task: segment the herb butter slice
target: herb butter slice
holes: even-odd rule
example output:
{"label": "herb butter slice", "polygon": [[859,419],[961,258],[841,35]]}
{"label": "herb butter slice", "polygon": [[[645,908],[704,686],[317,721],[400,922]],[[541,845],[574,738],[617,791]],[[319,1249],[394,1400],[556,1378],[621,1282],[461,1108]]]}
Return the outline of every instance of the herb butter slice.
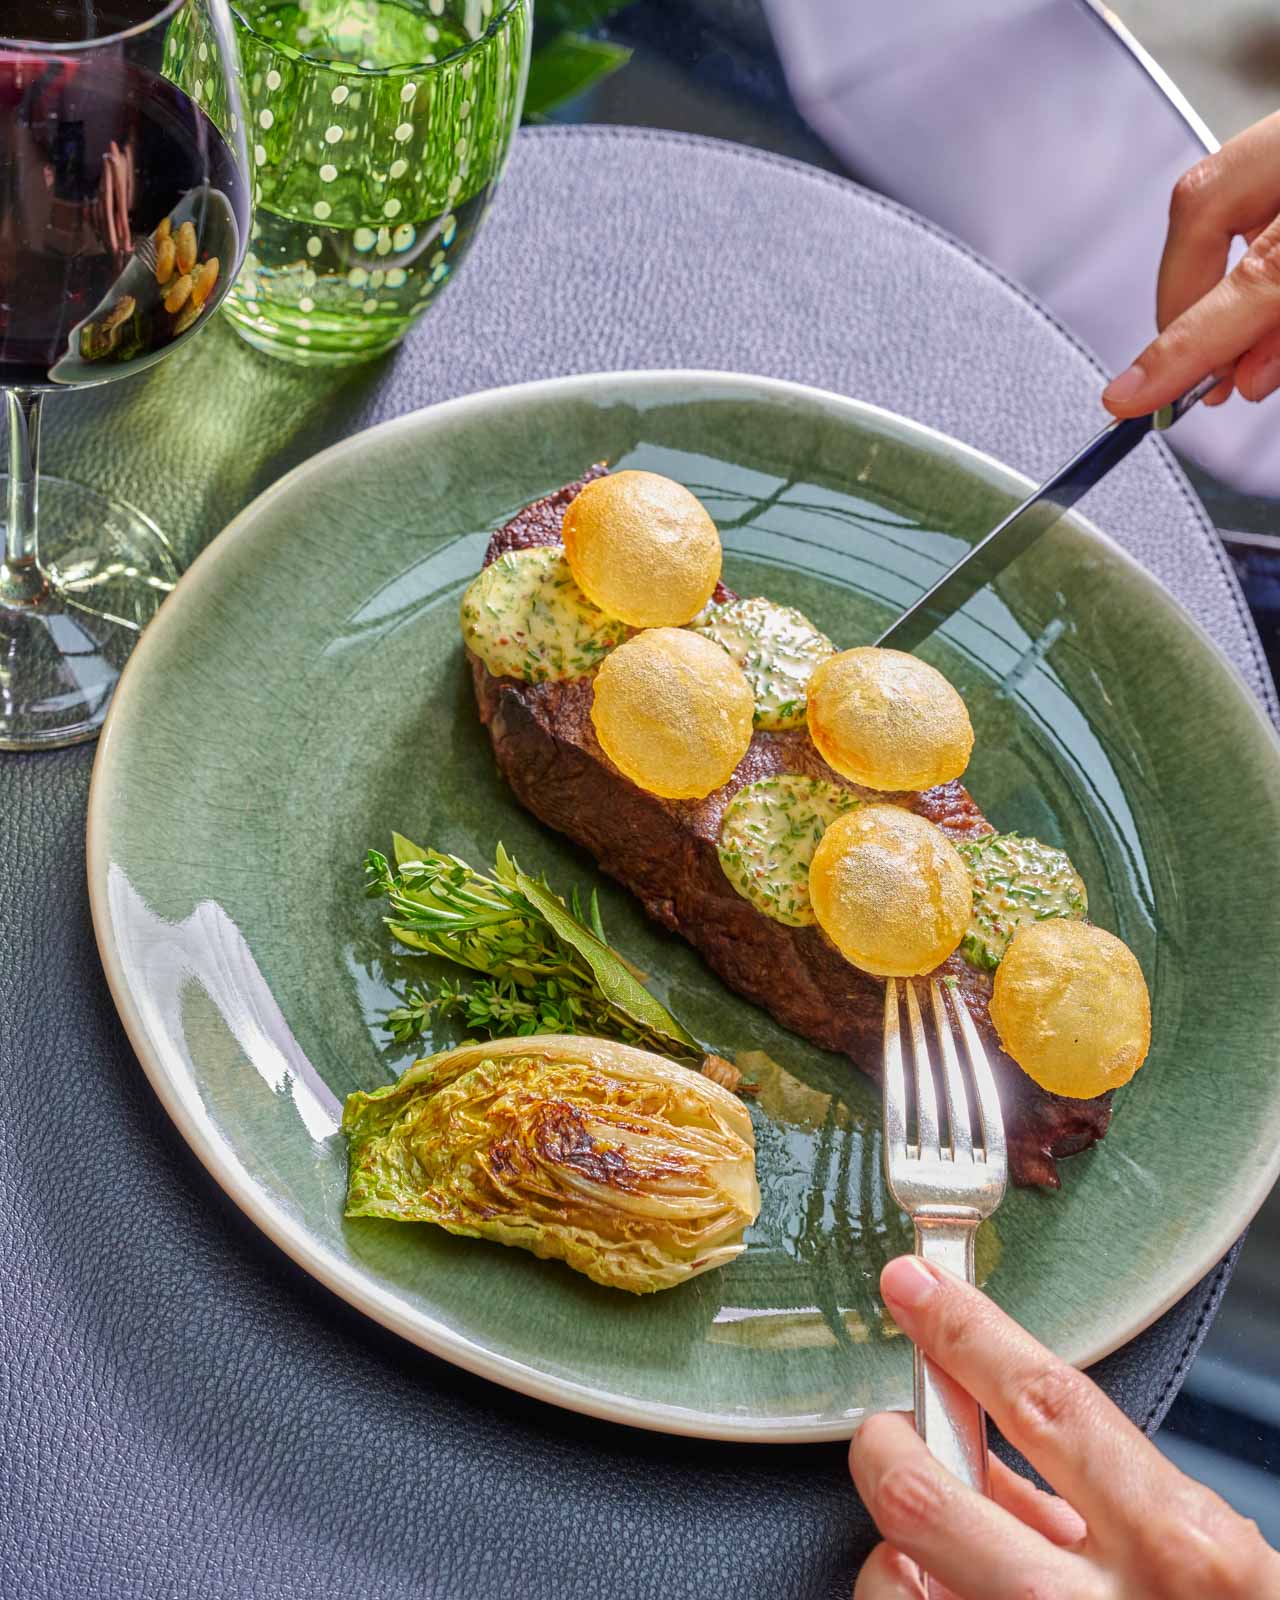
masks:
{"label": "herb butter slice", "polygon": [[718,850],[722,869],[736,891],[772,919],[789,926],[812,925],[816,920],[810,901],[808,883],[810,862],[818,842],[834,818],[860,804],[856,796],[835,784],[795,774],[780,774],[751,783],[737,792],[725,810]]}
{"label": "herb butter slice", "polygon": [[756,699],[755,727],[777,731],[804,725],[808,682],[817,666],[835,652],[834,644],[799,611],[755,596],[705,608],[689,626],[720,644],[741,668]]}
{"label": "herb butter slice", "polygon": [[582,676],[592,671],[611,650],[628,636],[627,625],[606,616],[582,594],[569,568],[562,546],[555,545],[505,553],[480,572],[462,597],[461,622],[464,641],[494,675],[520,678],[531,683]]}
{"label": "herb butter slice", "polygon": [[1057,917],[1081,920],[1088,915],[1086,887],[1065,852],[1029,837],[1012,834],[993,834],[956,845],[973,877],[973,914],[960,949],[973,965],[990,970],[998,967],[1018,927],[1025,923]]}

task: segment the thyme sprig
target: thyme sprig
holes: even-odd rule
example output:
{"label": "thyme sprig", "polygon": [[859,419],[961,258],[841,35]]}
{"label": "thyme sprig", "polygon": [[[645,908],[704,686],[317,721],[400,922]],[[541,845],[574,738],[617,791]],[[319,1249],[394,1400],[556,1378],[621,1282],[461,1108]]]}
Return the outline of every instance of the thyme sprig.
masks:
{"label": "thyme sprig", "polygon": [[598,1031],[584,1025],[590,1021],[580,998],[564,993],[554,978],[522,989],[510,980],[478,979],[470,984],[442,979],[434,996],[421,986],[412,986],[406,991],[404,1004],[387,1013],[386,1028],[398,1044],[410,1044],[425,1034],[434,1020],[458,1019],[468,1030],[492,1037],[526,1036],[537,1033],[575,1033]]}
{"label": "thyme sprig", "polygon": [[495,1037],[551,1031],[604,1036],[696,1063],[705,1053],[694,1037],[645,989],[629,964],[608,945],[595,892],[585,908],[576,889],[567,905],[543,879],[530,879],[499,843],[492,875],[482,874],[458,857],[423,849],[396,835],[395,866],[378,850],[367,852],[366,893],[386,900],[390,913],[383,920],[403,945],[450,961],[483,975],[467,986],[444,979],[434,993],[413,985],[385,1021],[393,1040],[407,1045],[424,1035],[434,1020],[451,1017],[463,1021],[469,1030]]}

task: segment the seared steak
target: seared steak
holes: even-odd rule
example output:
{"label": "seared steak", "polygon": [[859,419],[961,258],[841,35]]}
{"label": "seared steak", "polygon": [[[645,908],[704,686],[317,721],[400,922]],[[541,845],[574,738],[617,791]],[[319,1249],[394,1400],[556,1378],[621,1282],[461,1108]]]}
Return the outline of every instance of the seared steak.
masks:
{"label": "seared steak", "polygon": [[[879,1076],[884,982],[849,965],[816,926],[791,928],[766,917],[732,888],[721,868],[716,850],[723,813],[734,792],[756,779],[784,771],[819,777],[859,792],[824,764],[804,729],[754,733],[750,748],[727,785],[703,800],[673,802],[642,791],[619,773],[600,749],[591,720],[592,685],[589,677],[533,684],[492,675],[475,655],[470,656],[479,713],[490,734],[499,768],[524,807],[589,850],[602,868],[638,896],[650,916],[694,945],[721,979],[811,1043],[846,1055],[873,1079]],[[1012,1179],[1018,1184],[1059,1187],[1055,1159],[1086,1149],[1104,1136],[1110,1119],[1110,1094],[1084,1102],[1044,1091],[1000,1050],[987,1012],[992,980],[956,954],[938,971],[953,974],[990,1050],[1004,1108]],[[563,511],[585,482],[606,470],[596,466],[585,477],[528,507],[492,537],[485,564],[511,550],[559,542]],[[993,831],[964,786],[955,782],[899,799],[959,840]],[[716,598],[734,598],[723,586]]]}

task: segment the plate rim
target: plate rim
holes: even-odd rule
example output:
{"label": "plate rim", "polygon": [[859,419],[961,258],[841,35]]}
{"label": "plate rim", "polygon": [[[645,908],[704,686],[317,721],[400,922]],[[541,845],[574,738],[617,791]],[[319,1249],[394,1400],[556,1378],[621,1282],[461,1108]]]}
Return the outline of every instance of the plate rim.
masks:
{"label": "plate rim", "polygon": [[[92,766],[86,821],[86,874],[95,939],[111,996],[135,1055],[167,1116],[205,1169],[243,1213],[302,1270],[355,1309],[429,1354],[516,1392],[599,1420],[672,1435],[738,1442],[797,1444],[848,1439],[866,1413],[820,1422],[750,1417],[635,1399],[538,1370],[411,1310],[367,1270],[356,1269],[335,1255],[254,1180],[204,1112],[193,1080],[180,1082],[151,1044],[120,959],[108,901],[108,772],[146,665],[208,574],[272,504],[338,459],[370,441],[412,431],[441,417],[458,418],[509,400],[582,396],[615,387],[666,390],[675,400],[691,387],[714,386],[756,399],[803,399],[888,425],[978,467],[986,480],[1033,489],[1033,479],[987,452],[886,407],[811,385],[762,375],[703,368],[630,368],[543,378],[471,392],[400,414],[342,438],[293,467],[244,506],[193,560],[138,642],[117,683]],[[1250,1222],[1280,1175],[1279,1140],[1233,1209],[1199,1248],[1182,1257],[1158,1303],[1099,1344],[1064,1353],[1072,1365],[1086,1368],[1125,1345],[1162,1316],[1217,1265]],[[1154,589],[1217,659],[1239,692],[1280,768],[1280,734],[1237,667],[1159,578],[1091,520],[1073,510],[1070,522]]]}

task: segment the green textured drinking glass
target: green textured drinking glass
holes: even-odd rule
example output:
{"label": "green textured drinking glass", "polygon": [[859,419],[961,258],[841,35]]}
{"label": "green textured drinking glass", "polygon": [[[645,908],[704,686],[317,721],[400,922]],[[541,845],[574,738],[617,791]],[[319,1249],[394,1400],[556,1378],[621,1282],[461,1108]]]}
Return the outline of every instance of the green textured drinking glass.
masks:
{"label": "green textured drinking glass", "polygon": [[520,118],[528,69],[533,0],[235,0],[257,203],[249,254],[225,307],[239,334],[256,348],[300,364],[344,364],[372,357],[395,346],[456,273],[487,211]]}

